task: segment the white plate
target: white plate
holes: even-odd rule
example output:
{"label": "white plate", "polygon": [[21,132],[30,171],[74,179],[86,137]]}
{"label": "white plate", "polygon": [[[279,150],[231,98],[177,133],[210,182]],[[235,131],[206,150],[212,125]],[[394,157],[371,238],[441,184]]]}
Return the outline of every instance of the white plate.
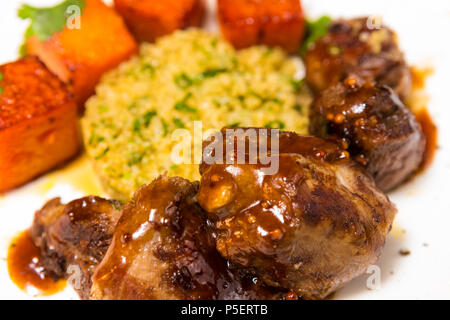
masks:
{"label": "white plate", "polygon": [[[359,277],[335,294],[335,299],[450,299],[450,293],[450,147],[450,125],[444,122],[450,120],[448,78],[450,71],[450,44],[447,39],[450,29],[450,0],[425,1],[421,0],[407,1],[380,0],[374,1],[343,0],[302,0],[307,16],[315,17],[325,14],[335,17],[354,17],[360,15],[381,14],[385,22],[398,32],[401,44],[410,63],[431,65],[436,69],[427,86],[430,97],[429,109],[439,128],[439,149],[432,167],[425,173],[390,195],[398,207],[399,211],[393,231],[389,237],[381,259],[377,263],[381,270],[381,287],[377,290],[368,290],[366,284],[370,274]],[[47,175],[17,190],[0,196],[0,285],[0,299],[22,299],[33,298],[33,294],[27,294],[18,289],[9,278],[6,265],[7,248],[13,236],[30,226],[35,210],[40,208],[45,201],[55,196],[61,196],[66,201],[94,192],[97,188],[93,185],[85,186],[92,171],[82,158],[61,172]],[[26,24],[16,17],[17,7],[23,2],[35,5],[49,5],[60,1],[28,0],[9,0],[0,2],[0,36],[1,42],[0,63],[15,60]],[[69,289],[45,299],[77,299],[76,293]],[[401,256],[398,251],[403,248],[411,251],[410,256]],[[217,29],[212,16],[209,28]]]}

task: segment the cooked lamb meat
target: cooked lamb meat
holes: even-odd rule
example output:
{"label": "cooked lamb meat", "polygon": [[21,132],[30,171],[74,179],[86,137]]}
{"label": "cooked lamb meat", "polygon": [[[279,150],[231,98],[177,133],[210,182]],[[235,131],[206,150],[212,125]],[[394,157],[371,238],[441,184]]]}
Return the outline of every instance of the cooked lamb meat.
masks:
{"label": "cooked lamb meat", "polygon": [[73,275],[80,275],[79,287],[74,286],[81,298],[89,298],[91,283],[91,277],[95,268],[103,258],[110,244],[115,226],[121,214],[119,203],[102,199],[97,197],[87,197],[62,205],[59,198],[49,201],[41,210],[37,211],[30,233],[35,245],[41,249],[43,259],[42,264],[47,272],[53,273],[56,277],[63,278]]}
{"label": "cooked lamb meat", "polygon": [[370,18],[359,18],[348,20],[339,20],[331,24],[329,28],[329,33],[317,41],[312,49],[308,51],[305,58],[307,74],[307,82],[318,92],[323,90],[349,76],[357,76],[363,79],[392,87],[397,94],[403,99],[409,94],[411,87],[411,74],[403,54],[398,45],[396,35],[392,30],[384,26],[370,28]]}
{"label": "cooked lamb meat", "polygon": [[196,203],[194,199],[199,185],[180,178],[170,178],[162,176],[149,185],[141,187],[135,194],[133,200],[126,205],[115,231],[113,241],[105,257],[94,273],[91,297],[95,299],[166,299],[170,300],[185,299],[258,299],[281,298],[281,290],[269,289],[252,282],[250,276],[240,272],[234,274],[228,269],[226,261],[216,252],[213,235],[210,231],[204,212]]}
{"label": "cooked lamb meat", "polygon": [[[263,128],[225,128],[221,130],[219,137],[223,143],[227,143],[227,132],[229,132],[234,149],[231,150],[236,161],[239,161],[235,152],[239,147],[239,143],[243,142],[244,150],[245,163],[249,163],[249,139],[255,140],[258,145],[262,144],[271,155],[282,153],[299,153],[306,157],[319,160],[334,161],[348,157],[348,152],[341,148],[336,142],[331,139],[324,139],[311,136],[305,136],[299,135],[293,132],[274,130]],[[203,141],[203,160],[200,166],[200,173],[202,174],[209,168],[210,162],[214,163],[215,153],[215,149],[210,139]],[[220,161],[224,163],[227,161],[226,144],[222,149],[223,153]],[[272,133],[277,134],[274,141],[278,144],[278,149],[272,146]]]}
{"label": "cooked lamb meat", "polygon": [[359,162],[365,166],[368,172],[372,174],[378,187],[385,191],[389,191],[403,182],[415,172],[421,164],[424,156],[426,141],[420,125],[410,110],[403,104],[395,93],[388,87],[374,85],[368,82],[363,82],[356,78],[348,78],[344,81],[322,92],[315,100],[310,115],[311,119],[310,130],[313,134],[324,137],[331,136],[342,139],[352,156]]}
{"label": "cooked lamb meat", "polygon": [[[376,186],[373,180],[360,165],[352,161],[346,152],[330,141],[298,135],[294,133],[280,133],[279,149],[279,170],[275,175],[266,174],[262,169],[268,165],[256,164],[237,164],[235,157],[232,163],[206,165],[202,167],[202,177],[197,197],[199,203],[208,213],[216,233],[216,247],[222,256],[241,268],[249,268],[268,285],[293,290],[302,298],[313,299],[323,298],[352,279],[360,275],[378,259],[397,209]],[[224,136],[224,147],[227,142]]]}

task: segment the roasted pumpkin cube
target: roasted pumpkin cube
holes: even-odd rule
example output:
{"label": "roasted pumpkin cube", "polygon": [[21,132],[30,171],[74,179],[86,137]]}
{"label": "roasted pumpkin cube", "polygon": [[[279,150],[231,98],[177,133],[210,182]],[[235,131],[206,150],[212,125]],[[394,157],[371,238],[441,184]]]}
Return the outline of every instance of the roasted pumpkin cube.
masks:
{"label": "roasted pumpkin cube", "polygon": [[77,116],[77,107],[70,93],[60,79],[49,71],[44,64],[35,57],[29,56],[17,61],[0,66],[0,192],[8,190],[19,186],[75,156],[80,148],[80,138]]}
{"label": "roasted pumpkin cube", "polygon": [[107,6],[100,0],[84,0],[85,4],[80,19],[80,28],[65,28],[45,41],[40,41],[36,35],[28,38],[26,47],[27,53],[36,55],[56,74],[65,82],[70,85],[69,88],[73,93],[78,106],[82,111],[85,101],[95,92],[95,88],[103,73],[113,68],[137,52],[137,43],[128,30],[120,15],[113,9]]}
{"label": "roasted pumpkin cube", "polygon": [[288,53],[294,53],[299,49],[305,32],[304,17],[301,5],[299,0],[218,0],[218,18],[223,36],[238,49],[260,44],[283,47]]}
{"label": "roasted pumpkin cube", "polygon": [[183,29],[189,27],[197,27],[202,25],[205,12],[205,0],[167,0],[163,1],[155,0],[114,0],[116,10],[121,14],[129,28],[139,41],[143,41],[152,42],[159,37],[169,34],[178,29]]}

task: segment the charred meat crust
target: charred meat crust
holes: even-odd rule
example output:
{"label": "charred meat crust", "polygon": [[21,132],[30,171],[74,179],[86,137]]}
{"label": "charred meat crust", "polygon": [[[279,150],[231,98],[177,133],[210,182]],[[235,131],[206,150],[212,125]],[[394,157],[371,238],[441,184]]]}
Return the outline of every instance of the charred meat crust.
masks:
{"label": "charred meat crust", "polygon": [[324,91],[315,99],[310,115],[310,131],[317,135],[325,137],[330,136],[341,140],[346,144],[351,155],[359,162],[366,167],[367,171],[372,174],[378,186],[385,191],[391,190],[409,178],[419,167],[423,160],[425,149],[426,140],[421,128],[414,115],[400,100],[396,94],[388,87],[374,85],[356,78],[348,78],[344,81]]}
{"label": "charred meat crust", "polygon": [[324,90],[349,76],[356,76],[362,79],[391,87],[403,99],[407,97],[411,89],[411,74],[403,54],[398,45],[396,34],[386,26],[380,26],[370,27],[370,17],[345,20],[337,20],[330,25],[328,34],[317,41],[312,49],[308,51],[305,58],[306,68],[306,79],[310,86],[318,92]]}
{"label": "charred meat crust", "polygon": [[41,210],[37,211],[30,233],[35,245],[40,248],[43,258],[42,264],[48,272],[53,273],[56,277],[63,278],[70,276],[67,272],[80,272],[80,286],[75,288],[81,298],[86,299],[90,296],[91,277],[95,268],[103,258],[110,244],[115,226],[121,214],[119,203],[102,199],[97,197],[86,197],[63,205],[58,198],[49,201]]}

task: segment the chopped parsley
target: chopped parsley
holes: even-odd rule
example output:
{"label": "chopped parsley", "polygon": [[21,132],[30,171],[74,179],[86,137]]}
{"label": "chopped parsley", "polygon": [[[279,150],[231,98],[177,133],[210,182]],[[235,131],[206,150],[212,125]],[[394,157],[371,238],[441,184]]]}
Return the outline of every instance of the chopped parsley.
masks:
{"label": "chopped parsley", "polygon": [[112,121],[104,119],[101,119],[100,121],[103,126],[110,129],[115,129],[115,126],[113,122],[112,124]]}
{"label": "chopped parsley", "polygon": [[174,81],[179,88],[185,89],[198,83],[206,79],[215,77],[216,76],[222,73],[224,73],[228,71],[228,69],[224,68],[216,68],[214,69],[208,69],[203,72],[199,75],[195,76],[192,77],[185,73],[184,72],[174,77]]}
{"label": "chopped parsley", "polygon": [[293,86],[295,91],[297,91],[302,87],[304,83],[304,79],[298,80],[294,80],[294,78],[291,82],[292,86]]}
{"label": "chopped parsley", "polygon": [[167,136],[168,132],[168,126],[167,122],[163,119],[161,119],[161,122],[163,130],[163,135],[164,137]]}
{"label": "chopped parsley", "polygon": [[293,108],[295,108],[293,109],[299,112],[301,112],[303,108],[300,104],[295,104]]}
{"label": "chopped parsley", "polygon": [[267,123],[266,123],[264,127],[267,128],[276,128],[282,130],[286,127],[285,123],[279,120],[273,120],[275,121],[271,121]]}
{"label": "chopped parsley", "polygon": [[96,146],[97,145],[102,142],[105,141],[105,138],[101,136],[98,136],[93,132],[88,142],[89,145],[94,145],[94,142]]}
{"label": "chopped parsley", "polygon": [[136,134],[140,134],[141,126],[140,120],[139,119],[135,119],[133,123],[133,133]]}
{"label": "chopped parsley", "polygon": [[135,152],[133,153],[132,153],[128,161],[128,166],[133,166],[140,163],[142,160],[144,156],[144,153]]}
{"label": "chopped parsley", "polygon": [[104,105],[100,105],[99,108],[100,113],[105,113],[109,111],[109,110],[108,106]]}
{"label": "chopped parsley", "polygon": [[[3,74],[0,72],[0,80],[1,82],[4,78]],[[3,88],[0,84],[0,94],[4,93],[3,92]]]}
{"label": "chopped parsley", "polygon": [[108,146],[104,151],[94,158],[97,160],[101,159],[103,157],[109,152],[110,148]]}
{"label": "chopped parsley", "polygon": [[[264,97],[258,93],[252,90],[250,90],[249,89],[248,94],[253,96],[261,100],[261,103],[264,104],[270,102],[272,102],[278,104],[282,104],[282,102],[279,98],[275,97]],[[245,98],[244,96],[239,96],[238,99],[240,99],[242,101],[246,99]],[[242,97],[242,100],[241,99]]]}
{"label": "chopped parsley", "polygon": [[157,114],[157,112],[153,110],[151,111],[150,111],[144,114],[143,118],[144,126],[147,127],[148,127],[153,117],[155,117]]}
{"label": "chopped parsley", "polygon": [[128,106],[129,111],[130,110],[134,110],[137,106],[137,102],[135,101],[131,102]]}
{"label": "chopped parsley", "polygon": [[113,208],[117,211],[120,211],[121,210],[121,206],[119,202],[113,201],[111,201],[111,204]]}
{"label": "chopped parsley", "polygon": [[323,16],[318,19],[314,21],[307,21],[306,26],[306,37],[300,50],[300,55],[304,56],[309,49],[313,46],[315,42],[328,33],[328,29],[332,21],[331,17]]}
{"label": "chopped parsley", "polygon": [[128,180],[132,178],[132,174],[131,172],[127,172],[121,175],[122,178],[123,176],[123,178]]}
{"label": "chopped parsley", "polygon": [[176,103],[174,107],[176,111],[183,111],[192,113],[196,113],[197,111],[197,109],[188,105],[187,102],[192,95],[192,93],[188,93],[184,98]]}
{"label": "chopped parsley", "polygon": [[218,100],[214,98],[213,101],[213,102],[216,107],[216,108],[220,108],[221,106],[221,102]]}
{"label": "chopped parsley", "polygon": [[146,72],[148,71],[149,72],[153,75],[155,72],[156,71],[154,66],[150,64],[143,64],[142,69],[141,67],[141,71]]}
{"label": "chopped parsley", "polygon": [[[31,22],[24,35],[25,41],[32,36],[36,36],[41,41],[46,41],[56,33],[62,31],[66,25],[67,21],[67,16],[66,11],[69,6],[75,5],[83,9],[86,5],[84,0],[66,0],[55,6],[51,7],[39,8],[24,4],[18,9],[18,17],[22,19],[30,19]],[[21,48],[21,54],[25,53],[23,45]]]}
{"label": "chopped parsley", "polygon": [[182,73],[176,76],[175,75],[174,81],[177,85],[178,86],[183,89],[187,88],[193,85],[194,82],[193,81],[186,73]]}
{"label": "chopped parsley", "polygon": [[226,127],[234,128],[238,127],[241,123],[239,122],[235,122],[230,124]]}
{"label": "chopped parsley", "polygon": [[175,117],[174,119],[173,117],[173,122],[176,127],[179,128],[185,128],[185,126],[181,119]]}
{"label": "chopped parsley", "polygon": [[93,132],[90,137],[88,143],[90,145],[92,145],[94,142],[96,137],[94,132]]}
{"label": "chopped parsley", "polygon": [[184,111],[192,113],[196,113],[197,111],[197,109],[186,104],[187,103],[181,102],[177,102],[175,106],[175,110],[180,111]]}
{"label": "chopped parsley", "polygon": [[106,138],[99,136],[94,135],[96,134],[92,134],[89,140],[89,145],[93,145],[95,143],[96,145],[106,140],[104,139]]}
{"label": "chopped parsley", "polygon": [[201,75],[202,78],[211,78],[216,76],[222,73],[224,73],[228,71],[228,69],[224,68],[219,68],[215,69],[209,69],[203,72]]}
{"label": "chopped parsley", "polygon": [[264,53],[263,56],[266,57],[270,56],[273,52],[274,50],[272,49],[274,48],[268,47]]}

